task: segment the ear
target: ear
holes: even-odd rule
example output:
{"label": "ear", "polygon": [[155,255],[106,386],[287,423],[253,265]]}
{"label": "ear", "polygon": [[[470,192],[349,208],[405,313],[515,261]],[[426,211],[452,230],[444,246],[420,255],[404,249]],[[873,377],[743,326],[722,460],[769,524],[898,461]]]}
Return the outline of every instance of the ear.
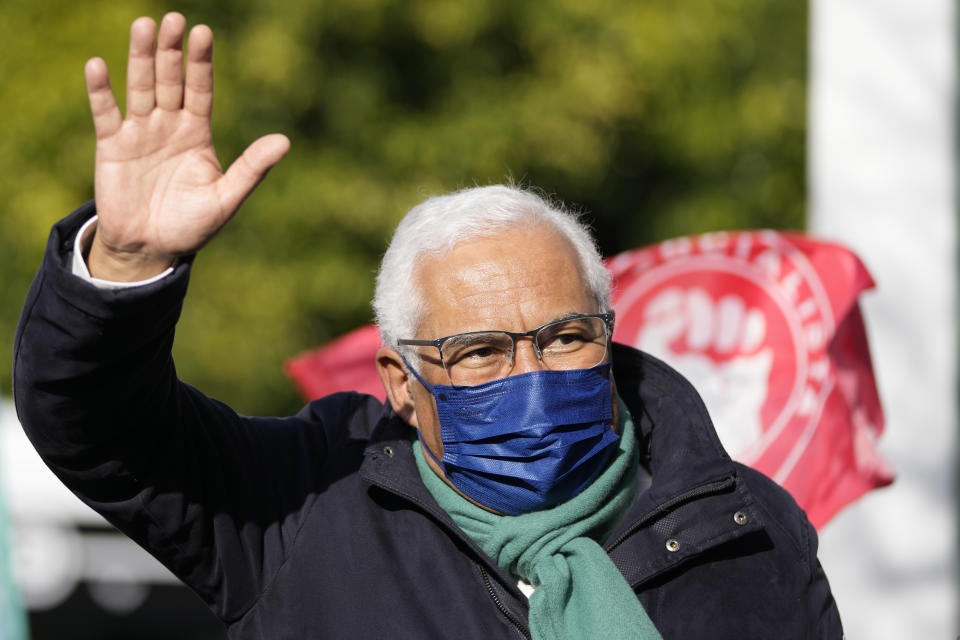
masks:
{"label": "ear", "polygon": [[387,398],[395,412],[407,423],[415,428],[419,429],[413,395],[410,386],[413,382],[402,359],[397,351],[391,348],[383,347],[378,350],[376,356],[376,366],[378,374],[386,392]]}

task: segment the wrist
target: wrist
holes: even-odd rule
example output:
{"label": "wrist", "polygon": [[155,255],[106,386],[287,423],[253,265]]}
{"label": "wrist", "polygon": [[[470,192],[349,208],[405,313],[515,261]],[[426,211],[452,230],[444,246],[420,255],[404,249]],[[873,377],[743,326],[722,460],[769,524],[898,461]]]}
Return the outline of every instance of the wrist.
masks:
{"label": "wrist", "polygon": [[89,251],[85,258],[90,275],[96,279],[117,282],[136,282],[150,279],[168,270],[176,260],[175,256],[158,255],[139,251],[120,251],[112,249],[102,242],[99,235],[94,231],[94,237],[89,247]]}

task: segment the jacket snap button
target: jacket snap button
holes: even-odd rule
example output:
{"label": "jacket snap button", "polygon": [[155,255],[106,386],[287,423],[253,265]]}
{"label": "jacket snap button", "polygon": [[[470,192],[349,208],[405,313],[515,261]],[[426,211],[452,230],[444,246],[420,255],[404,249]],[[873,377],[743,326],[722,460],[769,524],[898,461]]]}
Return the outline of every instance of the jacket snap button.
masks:
{"label": "jacket snap button", "polygon": [[389,457],[393,458],[395,453],[394,450],[391,446],[384,446],[382,450],[384,454],[385,454]]}
{"label": "jacket snap button", "polygon": [[680,549],[680,544],[675,538],[667,540],[665,545],[666,549],[670,552],[676,552]]}
{"label": "jacket snap button", "polygon": [[739,511],[734,514],[733,519],[736,524],[741,525],[746,524],[748,519],[746,513]]}

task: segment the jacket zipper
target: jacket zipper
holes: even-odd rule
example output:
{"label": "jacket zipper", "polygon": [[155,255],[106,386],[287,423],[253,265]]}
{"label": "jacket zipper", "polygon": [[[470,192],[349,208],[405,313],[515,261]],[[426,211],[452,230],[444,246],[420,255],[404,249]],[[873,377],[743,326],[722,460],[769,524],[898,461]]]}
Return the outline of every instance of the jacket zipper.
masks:
{"label": "jacket zipper", "polygon": [[658,506],[638,520],[626,530],[613,542],[605,546],[605,551],[609,553],[639,529],[655,518],[667,512],[680,503],[704,496],[722,492],[735,485],[735,477],[731,475],[718,481],[706,484],[674,498]]}
{"label": "jacket zipper", "polygon": [[523,637],[527,640],[531,640],[531,636],[529,632],[504,605],[495,592],[488,573],[484,567],[478,565],[486,587],[489,594],[494,603],[501,612]]}

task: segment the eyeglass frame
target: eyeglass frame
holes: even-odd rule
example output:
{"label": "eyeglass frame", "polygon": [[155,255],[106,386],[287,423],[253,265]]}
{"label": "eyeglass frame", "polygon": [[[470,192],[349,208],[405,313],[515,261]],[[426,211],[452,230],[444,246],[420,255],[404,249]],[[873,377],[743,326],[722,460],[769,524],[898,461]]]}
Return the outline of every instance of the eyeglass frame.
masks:
{"label": "eyeglass frame", "polygon": [[515,364],[517,339],[527,337],[532,338],[532,346],[539,362],[543,363],[543,357],[536,339],[537,334],[545,328],[558,323],[581,319],[596,318],[603,320],[606,332],[607,352],[609,352],[609,345],[612,340],[615,313],[611,312],[590,314],[571,314],[570,316],[551,321],[532,330],[525,332],[514,332],[503,330],[488,330],[464,332],[453,334],[432,340],[404,339],[397,339],[397,346],[435,346],[439,352],[441,365],[449,377],[450,373],[444,360],[442,346],[446,341],[456,337],[490,333],[502,333],[510,337],[512,341],[511,356],[510,360],[511,364]]}

